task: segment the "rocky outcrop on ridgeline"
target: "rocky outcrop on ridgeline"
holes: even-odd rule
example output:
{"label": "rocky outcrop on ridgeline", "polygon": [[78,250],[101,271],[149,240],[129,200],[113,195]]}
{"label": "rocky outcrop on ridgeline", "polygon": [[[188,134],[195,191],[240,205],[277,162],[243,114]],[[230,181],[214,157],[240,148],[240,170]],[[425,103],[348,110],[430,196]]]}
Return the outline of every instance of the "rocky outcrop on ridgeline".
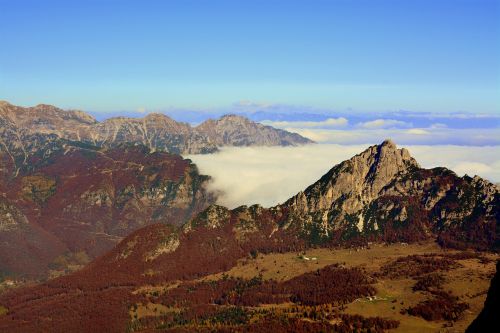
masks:
{"label": "rocky outcrop on ridgeline", "polygon": [[115,117],[99,122],[87,113],[80,111],[66,111],[53,106],[43,104],[26,108],[12,105],[3,101],[0,104],[0,122],[8,123],[14,133],[35,134],[52,134],[68,140],[78,141],[102,147],[113,147],[125,143],[140,144],[156,150],[179,154],[199,154],[216,152],[218,146],[282,146],[306,144],[313,141],[296,134],[255,123],[245,118],[237,116],[225,116],[217,120],[209,120],[194,128],[186,123],[178,122],[163,114],[151,113],[142,118]]}
{"label": "rocky outcrop on ridgeline", "polygon": [[[333,168],[318,181],[286,202],[284,206],[288,207],[294,216],[305,221],[315,220],[318,216],[324,225],[327,234],[329,224],[341,224],[346,215],[352,215],[359,212],[380,196],[382,189],[388,185],[398,175],[406,174],[411,170],[419,168],[418,164],[410,155],[406,149],[397,149],[393,141],[387,140],[380,145],[371,147],[350,159],[339,164]],[[338,211],[335,217],[331,214]]]}

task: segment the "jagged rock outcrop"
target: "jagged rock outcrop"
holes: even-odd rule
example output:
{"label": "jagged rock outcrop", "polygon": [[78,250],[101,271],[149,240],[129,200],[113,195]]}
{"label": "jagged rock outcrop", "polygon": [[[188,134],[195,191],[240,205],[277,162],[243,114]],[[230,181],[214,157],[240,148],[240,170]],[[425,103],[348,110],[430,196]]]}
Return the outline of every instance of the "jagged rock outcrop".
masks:
{"label": "jagged rock outcrop", "polygon": [[342,223],[346,215],[355,215],[380,196],[382,189],[386,186],[398,175],[402,175],[419,166],[406,149],[397,149],[393,141],[387,140],[379,146],[373,146],[350,159],[341,163],[333,168],[318,181],[286,202],[285,204],[296,218],[302,220],[308,220],[315,219],[319,216],[324,226],[325,233],[327,233],[330,225],[337,226]]}
{"label": "jagged rock outcrop", "polygon": [[377,146],[373,146],[350,159],[335,166],[317,182],[287,201],[278,208],[288,210],[288,217],[285,225],[299,224],[306,233],[322,240],[331,240],[334,234],[343,239],[358,237],[369,239],[380,237],[386,240],[396,240],[409,241],[437,234],[443,245],[459,247],[470,246],[480,249],[488,249],[499,248],[498,234],[499,226],[500,195],[497,186],[479,177],[459,177],[451,171],[444,168],[422,169],[406,149],[397,149],[394,143],[388,140]]}
{"label": "jagged rock outcrop", "polygon": [[225,116],[218,120],[209,120],[194,128],[186,123],[178,122],[165,115],[156,113],[149,114],[143,118],[114,117],[100,123],[87,113],[80,111],[66,111],[50,105],[40,105],[26,108],[12,105],[0,100],[0,124],[8,127],[12,137],[24,134],[54,134],[64,139],[83,142],[102,147],[112,147],[125,143],[142,144],[154,150],[165,151],[178,154],[188,154],[211,153],[217,151],[217,146],[245,146],[256,145],[263,146],[296,145],[312,143],[312,141],[296,134],[255,123],[245,118],[237,116]]}

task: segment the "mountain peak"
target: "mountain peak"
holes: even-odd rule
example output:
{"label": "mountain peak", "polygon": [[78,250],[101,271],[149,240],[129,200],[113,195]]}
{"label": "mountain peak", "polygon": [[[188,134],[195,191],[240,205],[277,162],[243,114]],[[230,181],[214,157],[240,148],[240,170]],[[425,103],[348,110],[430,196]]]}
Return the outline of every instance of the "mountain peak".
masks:
{"label": "mountain peak", "polygon": [[[313,230],[327,238],[339,230],[348,230],[354,234],[376,233],[381,227],[398,228],[409,225],[414,231],[408,231],[407,239],[416,239],[424,237],[431,232],[428,224],[437,223],[444,225],[454,224],[460,226],[470,239],[464,238],[464,243],[470,242],[474,234],[480,232],[469,226],[477,217],[474,212],[481,212],[483,220],[494,225],[500,197],[496,186],[478,177],[473,178],[467,177],[460,178],[453,172],[444,168],[422,169],[406,148],[399,149],[391,140],[386,140],[380,144],[372,146],[361,153],[335,166],[315,183],[283,204],[287,211],[291,212],[286,225],[298,225],[305,230]],[[490,248],[494,243],[478,239],[478,248]],[[445,235],[441,241],[447,245],[453,236]],[[450,198],[458,204],[450,205]]]}
{"label": "mountain peak", "polygon": [[386,186],[398,176],[408,173],[415,168],[419,168],[418,164],[406,149],[398,149],[395,143],[390,140],[386,140],[379,145],[371,146],[361,153],[347,160],[336,165],[315,183],[302,192],[298,194],[287,202],[293,209],[303,214],[323,212],[330,210],[334,207],[347,213],[352,214],[357,212],[378,197],[385,186]]}
{"label": "mountain peak", "polygon": [[0,106],[8,106],[12,105],[7,101],[3,100],[0,100]]}
{"label": "mountain peak", "polygon": [[410,155],[409,151],[405,148],[398,149],[395,143],[389,139],[385,139],[380,145],[376,146],[376,159],[379,164],[384,168],[392,169],[397,166],[399,169],[406,168],[412,166],[420,167],[419,166],[415,159]]}
{"label": "mountain peak", "polygon": [[233,114],[227,114],[220,117],[219,120],[241,120],[250,121],[247,117],[239,115]]}
{"label": "mountain peak", "polygon": [[387,139],[386,139],[379,145],[382,146],[387,146],[391,147],[396,148],[396,144],[389,138]]}
{"label": "mountain peak", "polygon": [[52,105],[48,104],[41,103],[39,104],[38,104],[33,108],[38,109],[43,109],[47,108],[54,109],[60,109]]}
{"label": "mountain peak", "polygon": [[243,116],[232,114],[227,114],[216,120],[210,119],[197,126],[196,130],[200,133],[209,137],[211,141],[221,146],[230,144],[234,146],[249,146],[253,145],[262,146],[273,146],[277,145],[286,146],[293,146],[312,143],[314,142],[297,134],[274,128],[255,122]]}
{"label": "mountain peak", "polygon": [[173,119],[168,116],[162,113],[156,112],[150,112],[152,113],[148,113],[144,118],[148,118],[155,119],[153,118],[169,119]]}

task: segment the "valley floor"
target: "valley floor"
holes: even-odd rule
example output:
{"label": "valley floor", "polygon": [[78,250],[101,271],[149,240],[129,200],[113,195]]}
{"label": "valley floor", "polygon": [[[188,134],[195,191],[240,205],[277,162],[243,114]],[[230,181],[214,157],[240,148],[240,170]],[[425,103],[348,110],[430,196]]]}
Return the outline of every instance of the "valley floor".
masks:
{"label": "valley floor", "polygon": [[[259,331],[259,323],[268,321],[266,327],[285,320],[284,331],[297,330],[333,329],[340,331],[347,328],[361,327],[381,331],[389,329],[394,332],[463,332],[482,309],[490,281],[495,271],[495,261],[499,258],[498,254],[443,250],[433,242],[410,244],[372,244],[366,248],[350,249],[315,248],[302,253],[259,254],[240,260],[238,264],[225,272],[212,275],[193,281],[179,281],[165,285],[140,287],[134,293],[144,296],[144,300],[130,308],[129,331],[163,331],[231,330],[250,332]],[[349,283],[344,287],[352,294],[346,295],[342,292],[343,287],[332,285],[322,290],[321,276],[347,278]],[[380,317],[381,322],[369,321],[369,317]],[[307,284],[317,284],[312,290]],[[270,293],[275,301],[269,301]],[[350,282],[353,277],[357,282]]]}

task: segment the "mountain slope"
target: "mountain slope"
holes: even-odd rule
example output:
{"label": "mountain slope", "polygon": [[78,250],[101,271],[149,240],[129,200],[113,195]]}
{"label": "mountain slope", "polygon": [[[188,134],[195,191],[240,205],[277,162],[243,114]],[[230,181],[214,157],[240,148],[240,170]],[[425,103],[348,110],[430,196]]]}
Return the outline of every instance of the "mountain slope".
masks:
{"label": "mountain slope", "polygon": [[215,201],[215,197],[204,189],[210,177],[199,174],[195,165],[179,156],[161,152],[152,152],[144,146],[123,145],[108,149],[62,140],[54,135],[28,135],[19,137],[15,134],[16,141],[4,136],[4,145],[0,146],[0,217],[0,269],[4,275],[38,277],[46,275],[49,270],[64,271],[75,254],[92,259],[110,249],[125,236],[140,227],[159,222],[179,225]]}
{"label": "mountain slope", "polygon": [[[349,330],[360,325],[380,330],[396,327],[397,323],[380,318],[368,319],[342,314],[342,306],[360,297],[371,296],[385,286],[395,284],[391,281],[400,274],[408,281],[442,284],[441,279],[425,275],[437,271],[440,275],[463,265],[461,260],[492,262],[487,257],[469,252],[440,252],[429,245],[420,250],[421,256],[408,249],[410,256],[398,258],[402,254],[376,254],[370,260],[382,260],[381,269],[374,267],[367,276],[359,267],[342,265],[314,266],[316,258],[297,256],[297,252],[319,245],[329,249],[356,245],[363,250],[370,242],[391,243],[438,240],[442,246],[479,248],[485,250],[498,250],[499,194],[495,186],[479,178],[459,177],[444,168],[421,169],[407,151],[397,149],[392,142],[386,141],[334,167],[317,182],[283,204],[267,209],[257,206],[244,206],[231,210],[213,204],[181,227],[156,224],[140,229],[128,236],[110,251],[79,271],[38,286],[15,290],[0,296],[0,304],[9,311],[0,320],[0,330],[29,332],[38,330],[87,332],[93,330],[104,330],[113,332],[166,330],[199,331],[196,324],[210,332],[211,323],[220,322],[219,329],[230,331],[237,327],[249,332],[266,330],[288,323],[290,331]],[[427,300],[423,303],[414,302],[409,309],[401,308],[401,313],[419,313],[429,308],[428,304],[445,304],[455,312],[437,315],[455,321],[468,306],[460,303],[448,292],[425,289]],[[270,264],[283,284],[257,276],[249,280],[233,280],[220,273],[239,268],[259,273],[259,263],[247,260],[261,260],[265,254],[275,258]],[[260,308],[267,315],[263,317],[245,307],[291,302],[300,315],[283,318],[284,313]],[[304,267],[311,260],[310,274],[295,273],[283,265],[277,266],[278,254],[293,254],[289,266]],[[341,326],[319,326],[318,315],[312,315],[311,305],[332,313],[330,318]],[[331,282],[344,279],[358,283],[348,288],[337,289]],[[347,254],[337,257],[329,250],[324,250],[321,255],[332,256],[337,263],[345,262]],[[489,266],[477,263],[474,269],[487,271]],[[255,326],[245,319],[250,314],[256,318]],[[405,252],[405,245],[398,245],[397,253]],[[405,284],[404,290],[420,290]],[[378,278],[386,282],[373,285]],[[293,264],[298,260],[304,260],[303,264]],[[203,277],[212,277],[204,284]],[[156,307],[155,311],[146,309],[150,306]],[[405,318],[398,310],[395,315]],[[286,276],[278,270],[287,270]]]}
{"label": "mountain slope", "polygon": [[210,120],[195,128],[186,123],[177,122],[165,115],[153,113],[141,118],[135,118],[117,117],[98,122],[91,116],[81,111],[67,111],[48,105],[38,105],[34,107],[24,108],[0,101],[0,120],[8,123],[19,132],[34,134],[55,134],[65,139],[85,142],[94,145],[105,147],[113,147],[120,144],[127,143],[141,144],[153,149],[179,154],[191,154],[216,152],[218,146],[229,145],[233,146],[250,145],[296,145],[312,143],[312,141],[296,134],[255,123],[243,117],[231,116],[225,116],[218,120]]}

